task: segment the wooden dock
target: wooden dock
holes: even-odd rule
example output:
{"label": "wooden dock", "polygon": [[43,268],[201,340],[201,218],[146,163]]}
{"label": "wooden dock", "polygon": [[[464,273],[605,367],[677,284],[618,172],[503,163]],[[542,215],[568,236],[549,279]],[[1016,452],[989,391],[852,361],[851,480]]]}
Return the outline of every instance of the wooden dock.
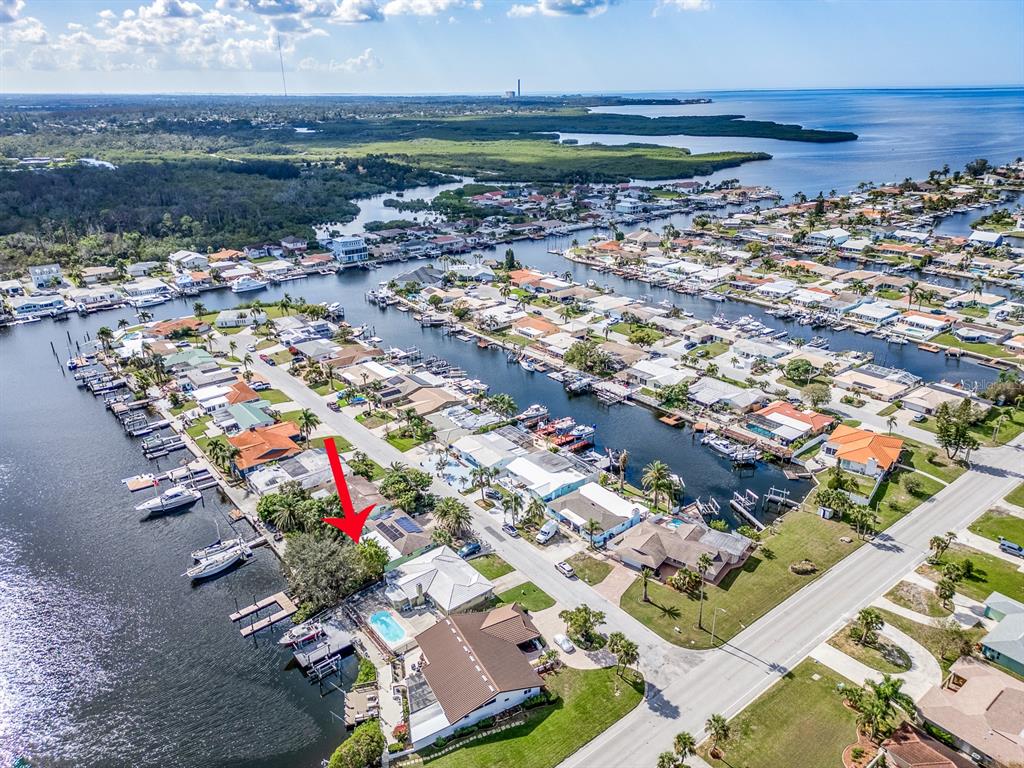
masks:
{"label": "wooden dock", "polygon": [[257,632],[270,627],[279,622],[290,617],[297,612],[298,608],[291,599],[282,591],[241,609],[229,615],[229,619],[234,623],[250,617],[265,609],[275,606],[279,609],[268,616],[264,617],[245,626],[240,631],[242,636],[247,637]]}
{"label": "wooden dock", "polygon": [[674,415],[667,415],[659,418],[659,421],[671,427],[680,427],[686,420],[681,416],[672,414]]}

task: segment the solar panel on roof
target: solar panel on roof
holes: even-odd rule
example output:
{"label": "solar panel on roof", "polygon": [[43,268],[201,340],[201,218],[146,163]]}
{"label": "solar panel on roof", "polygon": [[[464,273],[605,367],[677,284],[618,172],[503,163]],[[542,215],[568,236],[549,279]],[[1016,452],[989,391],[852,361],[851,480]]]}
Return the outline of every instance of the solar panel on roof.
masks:
{"label": "solar panel on roof", "polygon": [[377,527],[380,532],[384,534],[389,541],[395,541],[400,538],[402,534],[393,526],[389,523],[380,523]]}
{"label": "solar panel on roof", "polygon": [[406,517],[400,517],[395,520],[395,523],[407,533],[412,534],[417,533],[421,533],[423,529],[411,519]]}

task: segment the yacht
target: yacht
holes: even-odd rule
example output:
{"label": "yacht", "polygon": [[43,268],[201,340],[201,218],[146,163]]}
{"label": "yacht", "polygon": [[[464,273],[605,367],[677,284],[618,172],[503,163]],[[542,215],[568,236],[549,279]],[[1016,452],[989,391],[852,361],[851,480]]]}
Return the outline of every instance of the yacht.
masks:
{"label": "yacht", "polygon": [[244,276],[234,281],[231,288],[233,293],[241,293],[261,290],[267,287],[268,283],[249,276]]}
{"label": "yacht", "polygon": [[141,308],[159,305],[167,301],[170,297],[164,294],[150,296],[132,297],[127,299],[127,303],[136,309]]}
{"label": "yacht", "polygon": [[718,293],[712,291],[708,291],[701,294],[701,298],[712,301],[717,302],[723,302],[727,299],[722,295]]}
{"label": "yacht", "polygon": [[198,501],[202,496],[200,491],[182,486],[174,486],[163,493],[134,507],[136,511],[149,512],[163,512],[192,504]]}
{"label": "yacht", "polygon": [[193,580],[199,580],[211,577],[224,571],[252,555],[251,549],[246,544],[242,543],[229,549],[205,559],[187,569],[184,575]]}
{"label": "yacht", "polygon": [[534,363],[527,359],[524,358],[519,361],[519,366],[528,372],[532,372],[536,370]]}
{"label": "yacht", "polygon": [[545,406],[541,404],[532,404],[524,411],[515,416],[515,420],[524,423],[535,422],[545,418],[549,415],[549,409]]}

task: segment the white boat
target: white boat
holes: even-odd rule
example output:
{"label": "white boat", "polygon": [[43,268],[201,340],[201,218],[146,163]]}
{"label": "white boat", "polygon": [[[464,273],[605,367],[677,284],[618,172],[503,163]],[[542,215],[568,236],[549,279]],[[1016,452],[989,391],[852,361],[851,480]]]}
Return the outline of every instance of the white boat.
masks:
{"label": "white boat", "polygon": [[191,553],[192,559],[196,562],[200,562],[220,554],[234,548],[243,543],[243,538],[232,538],[234,539],[219,540],[208,546]]}
{"label": "white boat", "polygon": [[324,628],[319,622],[305,622],[304,623],[294,626],[283,634],[277,642],[281,645],[292,646],[301,645],[311,641],[319,637],[324,634]]}
{"label": "white boat", "polygon": [[578,425],[571,430],[570,430],[568,434],[575,438],[580,438],[580,439],[592,437],[595,433],[595,427],[588,425]]}
{"label": "white boat", "polygon": [[135,511],[150,512],[163,512],[192,504],[198,501],[202,496],[200,491],[182,486],[174,486],[163,493],[135,507]]}
{"label": "white boat", "polygon": [[532,372],[536,370],[535,365],[530,361],[524,358],[519,363],[521,368],[529,372]]}
{"label": "white boat", "polygon": [[523,422],[536,421],[545,418],[549,415],[549,409],[545,406],[541,404],[532,404],[525,410],[514,417],[516,421]]}
{"label": "white boat", "polygon": [[134,297],[127,299],[127,303],[136,309],[141,308],[159,305],[169,300],[170,296],[162,294],[159,295],[139,297]]}
{"label": "white boat", "polygon": [[717,302],[722,302],[726,301],[725,297],[720,294],[710,291],[701,294],[701,298]]}
{"label": "white boat", "polygon": [[193,580],[199,580],[211,577],[220,573],[233,566],[240,561],[249,557],[252,553],[248,546],[243,543],[230,549],[203,560],[191,567],[183,574]]}
{"label": "white boat", "polygon": [[234,281],[231,288],[233,293],[240,293],[261,290],[267,287],[269,283],[248,276],[244,276]]}

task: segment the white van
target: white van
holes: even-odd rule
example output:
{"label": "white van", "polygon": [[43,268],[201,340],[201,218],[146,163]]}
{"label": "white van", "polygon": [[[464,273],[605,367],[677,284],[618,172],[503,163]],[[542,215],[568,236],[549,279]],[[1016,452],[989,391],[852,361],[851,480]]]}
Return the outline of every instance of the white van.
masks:
{"label": "white van", "polygon": [[558,524],[556,520],[550,519],[541,528],[536,537],[537,544],[545,544],[553,538],[558,533]]}

